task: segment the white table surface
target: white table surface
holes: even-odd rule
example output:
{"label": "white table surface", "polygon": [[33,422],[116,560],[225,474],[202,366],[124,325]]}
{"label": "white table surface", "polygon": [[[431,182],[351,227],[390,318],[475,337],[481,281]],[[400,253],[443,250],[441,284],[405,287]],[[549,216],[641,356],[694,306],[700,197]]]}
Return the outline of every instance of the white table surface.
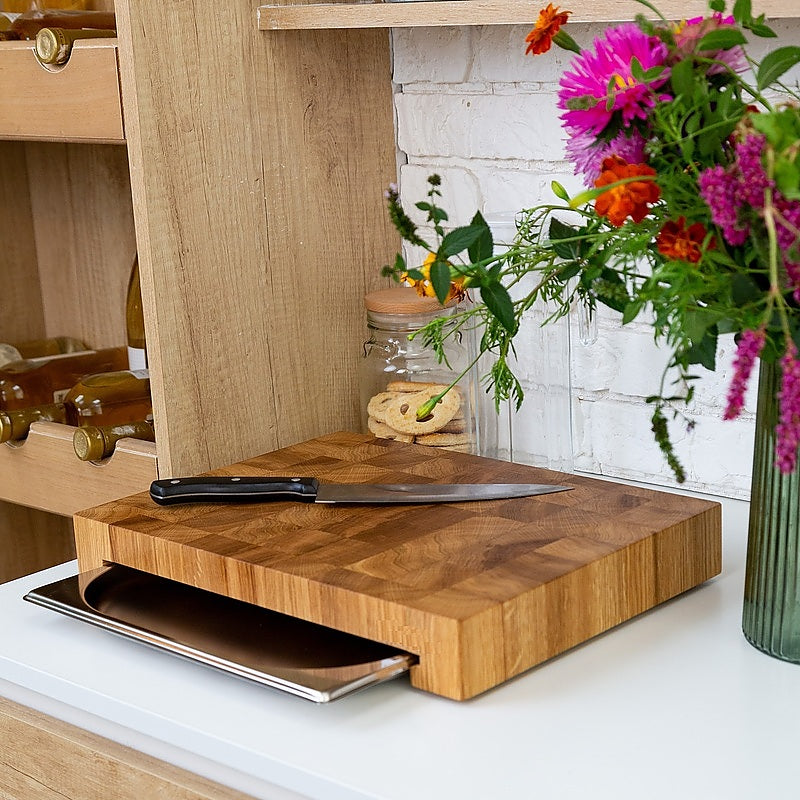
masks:
{"label": "white table surface", "polygon": [[626,800],[727,800],[799,796],[800,668],[763,655],[745,641],[740,630],[747,503],[723,499],[724,560],[723,575],[471,701],[459,703],[419,692],[402,679],[323,706],[286,696],[123,639],[23,601],[25,591],[75,572],[74,562],[0,586],[0,694],[259,797],[279,799],[302,796],[327,800],[370,798],[433,800],[509,800],[579,798]]}

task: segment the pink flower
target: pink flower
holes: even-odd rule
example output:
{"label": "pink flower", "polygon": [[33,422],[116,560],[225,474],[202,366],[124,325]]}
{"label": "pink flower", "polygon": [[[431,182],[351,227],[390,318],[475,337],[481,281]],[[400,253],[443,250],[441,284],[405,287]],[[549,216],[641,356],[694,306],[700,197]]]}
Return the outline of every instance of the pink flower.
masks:
{"label": "pink flower", "polygon": [[782,376],[781,387],[778,393],[779,407],[779,421],[776,427],[775,464],[783,474],[792,473],[796,467],[798,447],[800,443],[800,362],[797,358],[797,348],[791,340],[787,344],[785,353],[781,360]]}
{"label": "pink flower", "polygon": [[737,418],[741,412],[744,404],[744,397],[753,367],[763,348],[766,339],[764,330],[744,330],[738,342],[737,352],[734,362],[734,374],[728,392],[726,408],[723,419],[730,420]]}
{"label": "pink flower", "polygon": [[696,56],[718,62],[709,66],[707,74],[711,75],[723,73],[728,70],[735,72],[744,72],[747,68],[747,58],[741,46],[735,46],[727,50],[709,51],[697,51],[697,46],[702,38],[707,34],[722,27],[736,24],[732,16],[724,17],[718,12],[709,17],[696,17],[688,20],[677,27],[675,34],[676,53],[677,57],[672,59],[672,63],[685,57]]}
{"label": "pink flower", "polygon": [[724,167],[717,165],[704,170],[699,176],[699,186],[701,195],[711,211],[712,220],[722,231],[724,237],[728,243],[735,246],[743,244],[747,239],[750,230],[748,224],[739,224],[739,214],[740,202],[737,194],[739,187],[739,182],[736,176],[726,171]]}
{"label": "pink flower", "polygon": [[608,157],[616,156],[629,163],[645,163],[645,139],[636,129],[628,132],[623,131],[609,142],[605,142],[590,133],[579,134],[570,137],[565,148],[566,156],[575,166],[575,173],[584,175],[587,185],[593,185],[601,174],[603,161]]}
{"label": "pink flower", "polygon": [[566,112],[560,117],[570,135],[601,134],[615,116],[620,118],[623,128],[629,128],[636,119],[645,120],[648,112],[658,100],[669,99],[669,95],[658,95],[655,91],[668,80],[669,71],[665,68],[658,77],[648,82],[641,82],[633,76],[632,64],[636,59],[644,71],[665,65],[668,52],[666,45],[656,37],[648,36],[634,23],[626,23],[608,30],[603,38],[594,39],[593,50],[583,50],[572,62],[571,69],[564,73],[560,82],[559,107]]}

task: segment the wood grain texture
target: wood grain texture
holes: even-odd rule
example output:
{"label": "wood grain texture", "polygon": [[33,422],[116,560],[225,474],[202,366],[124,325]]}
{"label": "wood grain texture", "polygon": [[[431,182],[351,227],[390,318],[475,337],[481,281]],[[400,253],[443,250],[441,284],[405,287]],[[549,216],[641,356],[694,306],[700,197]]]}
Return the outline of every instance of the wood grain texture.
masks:
{"label": "wood grain texture", "polygon": [[4,243],[0,250],[0,273],[4,285],[3,300],[0,304],[0,341],[8,342],[29,340],[44,336],[46,327],[40,289],[36,249],[35,232],[33,223],[25,145],[19,142],[0,142],[0,210],[0,240]]}
{"label": "wood grain texture", "polygon": [[71,519],[4,502],[0,502],[0,583],[8,581],[71,560],[76,556]]}
{"label": "wood grain texture", "polygon": [[154,443],[130,439],[119,440],[113,456],[97,463],[79,461],[72,446],[74,427],[48,422],[37,422],[32,425],[30,434],[21,444],[0,444],[0,499],[67,516],[83,508],[112,500],[130,493],[144,491],[157,476],[156,447]]}
{"label": "wood grain texture", "polygon": [[77,41],[66,65],[58,70],[47,70],[35,59],[32,42],[3,42],[0,48],[0,137],[7,139],[27,139],[98,142],[124,142],[124,137],[115,38]]}
{"label": "wood grain texture", "polygon": [[[245,4],[230,5],[222,16],[214,3],[163,5],[117,2],[121,74],[154,402],[161,476],[205,470],[358,422],[357,365],[364,333],[363,293],[381,283],[380,267],[391,260],[398,244],[383,209],[382,189],[396,176],[388,40],[386,32],[329,33],[270,41],[257,30],[253,8]],[[178,29],[182,35],[164,37],[163,31]]]}
{"label": "wood grain texture", "polygon": [[247,796],[111,741],[0,697],[0,796],[7,800],[125,800],[247,800]]}
{"label": "wood grain texture", "polygon": [[[454,26],[523,24],[533,24],[544,4],[527,0],[432,0],[411,2],[389,2],[291,3],[263,5],[258,8],[258,25],[261,30]],[[570,23],[631,21],[637,14],[649,14],[648,10],[632,0],[596,0],[591,3],[575,4]],[[656,4],[667,18],[678,19],[708,13],[707,0],[662,0]],[[800,16],[800,9],[795,0],[763,0],[756,11],[774,19]]]}
{"label": "wood grain texture", "polygon": [[45,318],[45,336],[69,335],[84,339],[90,347],[99,348],[125,344],[125,294],[136,246],[127,154],[123,146],[50,143],[27,143],[25,149],[30,189],[30,203],[36,247],[40,296]]}
{"label": "wood grain texture", "polygon": [[573,486],[573,491],[533,498],[426,506],[353,507],[278,503],[255,505],[193,504],[163,508],[142,494],[79,513],[74,520],[80,568],[92,569],[108,561],[130,566],[405,649],[420,656],[410,680],[419,688],[456,699],[469,698],[714,576],[721,568],[720,507],[717,503],[355,434],[338,432],[215,471],[227,475],[311,475],[325,481],[350,483],[507,482],[557,483]]}

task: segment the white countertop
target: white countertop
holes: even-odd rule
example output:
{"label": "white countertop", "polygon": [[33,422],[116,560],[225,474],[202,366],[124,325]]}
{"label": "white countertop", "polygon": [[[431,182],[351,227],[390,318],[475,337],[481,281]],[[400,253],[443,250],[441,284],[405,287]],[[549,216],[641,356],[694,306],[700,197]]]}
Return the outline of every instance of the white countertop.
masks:
{"label": "white countertop", "polygon": [[743,639],[740,626],[748,504],[723,499],[724,563],[723,575],[471,701],[459,703],[419,692],[403,678],[324,706],[286,696],[123,639],[23,601],[24,592],[75,572],[74,562],[0,586],[0,694],[261,798],[311,797],[324,799],[509,800],[580,798],[624,800],[738,800],[796,795],[800,714],[800,667],[778,661],[755,650]]}

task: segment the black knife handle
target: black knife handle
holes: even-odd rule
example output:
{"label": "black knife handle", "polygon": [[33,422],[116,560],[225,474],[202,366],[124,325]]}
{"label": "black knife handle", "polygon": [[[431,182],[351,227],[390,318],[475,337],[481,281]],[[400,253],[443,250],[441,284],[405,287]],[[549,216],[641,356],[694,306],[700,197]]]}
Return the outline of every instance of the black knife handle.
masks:
{"label": "black knife handle", "polygon": [[158,480],[151,483],[150,494],[153,501],[161,505],[198,502],[235,503],[281,501],[294,500],[304,502],[315,502],[319,485],[317,479],[305,477],[189,477]]}

